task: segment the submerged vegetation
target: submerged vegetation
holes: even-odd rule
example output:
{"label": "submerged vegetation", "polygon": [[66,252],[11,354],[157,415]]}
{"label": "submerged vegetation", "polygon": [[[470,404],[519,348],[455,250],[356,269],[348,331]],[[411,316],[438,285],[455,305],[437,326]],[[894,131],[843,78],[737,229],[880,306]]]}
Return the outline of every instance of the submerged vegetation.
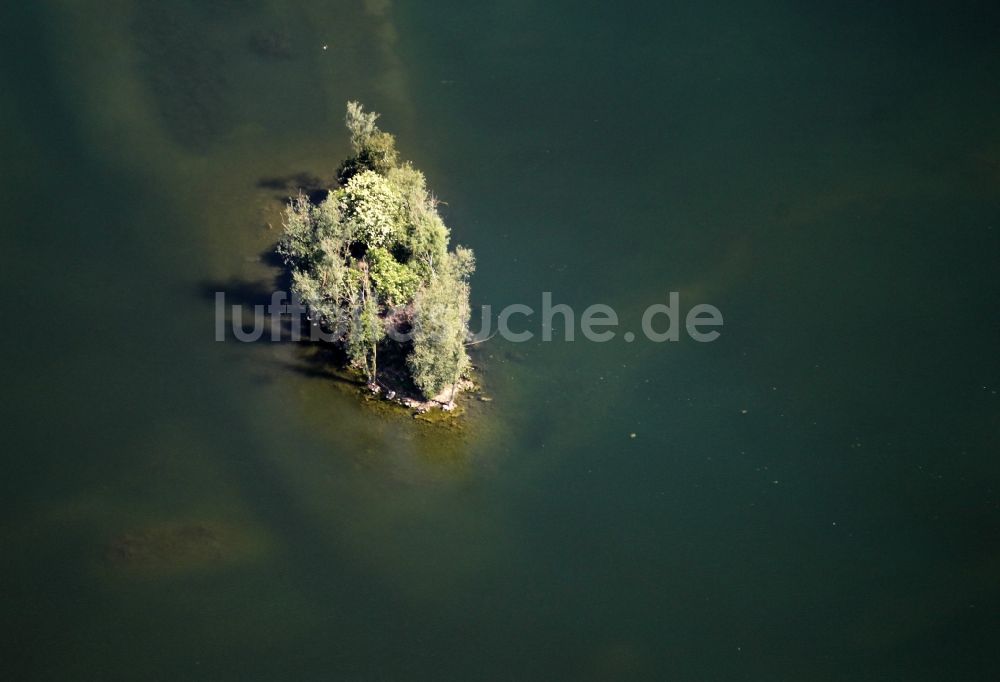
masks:
{"label": "submerged vegetation", "polygon": [[461,246],[449,251],[450,232],[437,210],[438,202],[427,189],[425,176],[408,162],[400,162],[394,136],[377,128],[378,113],[366,112],[358,102],[348,102],[346,119],[354,154],[337,169],[337,186],[318,202],[302,194],[290,201],[284,216],[284,234],[276,249],[291,270],[292,290],[308,308],[311,320],[328,332],[330,338],[345,351],[350,365],[362,372],[371,390],[409,401],[406,393],[450,407],[471,366],[466,350],[469,313],[469,279],[476,265],[472,251]]}

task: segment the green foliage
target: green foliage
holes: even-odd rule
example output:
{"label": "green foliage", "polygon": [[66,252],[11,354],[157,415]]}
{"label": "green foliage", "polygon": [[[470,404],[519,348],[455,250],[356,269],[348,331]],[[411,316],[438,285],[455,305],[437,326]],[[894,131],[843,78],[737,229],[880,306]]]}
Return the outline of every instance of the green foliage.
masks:
{"label": "green foliage", "polygon": [[402,165],[392,168],[386,175],[387,180],[401,198],[408,216],[412,218],[417,211],[426,209],[429,203],[426,179],[422,172],[414,168],[411,163],[408,162]]}
{"label": "green foliage", "polygon": [[345,183],[358,174],[367,170],[386,175],[398,165],[398,152],[395,147],[395,138],[392,134],[381,131],[375,123],[379,115],[373,112],[365,113],[360,103],[348,102],[345,122],[351,134],[351,143],[354,156],[343,162],[338,172],[338,181]]}
{"label": "green foliage", "polygon": [[473,250],[458,245],[450,262],[453,274],[456,279],[467,284],[475,270],[476,264]]}
{"label": "green foliage", "polygon": [[369,383],[375,381],[377,370],[377,347],[385,335],[385,330],[379,314],[379,308],[371,287],[371,282],[366,272],[362,272],[359,287],[351,292],[349,303],[352,312],[347,338],[346,348],[352,364],[364,370]]}
{"label": "green foliage", "polygon": [[284,259],[287,264],[303,264],[311,261],[316,240],[315,231],[314,208],[305,195],[301,193],[290,201],[283,216],[284,233],[276,248],[279,255]]}
{"label": "green foliage", "polygon": [[343,223],[348,230],[352,240],[371,248],[394,243],[405,234],[404,209],[399,195],[384,177],[373,171],[366,170],[351,178],[344,188],[334,193]]}
{"label": "green foliage", "polygon": [[470,251],[463,249],[465,255],[449,254],[423,289],[419,291],[414,302],[413,351],[408,360],[414,382],[426,396],[436,396],[450,386],[452,398],[458,381],[467,372],[470,362],[464,346],[468,335],[469,295],[468,277],[474,266]]}
{"label": "green foliage", "polygon": [[346,125],[350,134],[350,141],[355,154],[359,153],[364,147],[365,143],[378,131],[376,124],[379,114],[375,112],[365,112],[363,107],[358,101],[348,101],[347,106],[345,120]]}
{"label": "green foliage", "polygon": [[449,231],[437,211],[437,203],[427,189],[425,176],[409,163],[399,164],[393,136],[377,129],[377,114],[366,112],[358,103],[348,103],[346,121],[354,154],[341,168],[341,186],[331,191],[324,200],[315,205],[303,194],[291,200],[283,216],[284,234],[276,249],[291,269],[293,289],[309,308],[312,317],[329,329],[337,329],[351,364],[363,370],[370,383],[378,376],[378,347],[384,342],[392,308],[407,308],[413,321],[413,347],[407,362],[415,383],[427,397],[433,397],[449,386],[453,388],[470,364],[465,349],[469,311],[469,278],[475,266],[471,251],[460,247],[453,253],[448,253]]}
{"label": "green foliage", "polygon": [[314,208],[313,218],[318,240],[329,240],[342,245],[348,243],[352,236],[349,222],[345,220],[339,202],[328,200],[332,193],[328,193],[328,197]]}
{"label": "green foliage", "polygon": [[386,249],[381,247],[368,250],[366,258],[370,268],[371,277],[384,303],[390,306],[402,305],[411,301],[421,282],[419,275],[411,268],[400,262]]}
{"label": "green foliage", "polygon": [[343,317],[342,307],[348,292],[348,268],[345,258],[348,244],[346,238],[347,233],[335,204],[328,201],[316,207],[304,195],[300,194],[290,202],[283,217],[285,232],[277,247],[278,252],[290,267],[292,278],[292,288],[309,308],[314,316],[332,328],[341,322]]}
{"label": "green foliage", "polygon": [[425,278],[432,274],[434,261],[441,262],[446,255],[449,236],[449,231],[436,209],[436,202],[427,191],[425,176],[408,163],[393,169],[387,177],[389,182],[400,194],[406,218],[406,228],[400,244],[405,251],[408,260],[413,261],[413,267]]}

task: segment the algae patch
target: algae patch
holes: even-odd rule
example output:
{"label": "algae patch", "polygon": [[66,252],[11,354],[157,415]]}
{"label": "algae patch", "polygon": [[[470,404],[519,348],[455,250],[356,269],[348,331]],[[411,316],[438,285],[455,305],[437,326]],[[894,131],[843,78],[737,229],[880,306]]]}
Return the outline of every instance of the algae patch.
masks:
{"label": "algae patch", "polygon": [[104,554],[105,566],[114,573],[135,577],[151,578],[176,576],[221,568],[254,560],[265,554],[268,546],[266,538],[250,529],[217,522],[167,522],[125,532],[112,538],[106,545]]}

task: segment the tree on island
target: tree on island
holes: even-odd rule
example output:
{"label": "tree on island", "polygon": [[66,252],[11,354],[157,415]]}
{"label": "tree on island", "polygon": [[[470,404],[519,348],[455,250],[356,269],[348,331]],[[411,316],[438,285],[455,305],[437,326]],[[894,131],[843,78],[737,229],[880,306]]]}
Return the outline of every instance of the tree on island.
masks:
{"label": "tree on island", "polygon": [[[363,372],[373,391],[381,384],[396,392],[402,388],[387,378],[403,371],[428,401],[436,398],[452,406],[461,379],[468,374],[470,363],[465,347],[468,334],[469,280],[476,264],[471,250],[461,247],[449,252],[450,232],[437,211],[437,200],[429,193],[423,173],[398,159],[394,136],[377,128],[378,114],[366,112],[359,103],[348,102],[346,120],[354,155],[342,163],[337,173],[338,186],[316,204],[303,194],[291,200],[284,214],[284,234],[276,249],[291,270],[292,288],[309,310],[311,318],[333,334],[352,366]],[[401,367],[379,368],[379,348],[396,343],[399,351],[388,356],[402,359]]]}

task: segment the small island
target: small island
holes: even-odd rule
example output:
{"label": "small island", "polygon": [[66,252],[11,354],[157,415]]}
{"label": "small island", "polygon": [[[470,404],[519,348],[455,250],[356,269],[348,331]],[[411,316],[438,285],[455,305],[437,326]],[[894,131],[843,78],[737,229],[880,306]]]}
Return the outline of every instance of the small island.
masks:
{"label": "small island", "polygon": [[378,113],[366,112],[358,102],[348,102],[346,117],[353,153],[337,170],[337,186],[316,199],[301,193],[290,201],[283,216],[284,232],[276,250],[290,270],[292,291],[307,308],[311,323],[321,328],[325,337],[345,353],[345,363],[361,375],[370,391],[422,412],[434,407],[452,411],[459,391],[471,385],[471,364],[466,348],[469,335],[470,295],[469,280],[476,264],[472,250],[459,246],[449,251],[450,231],[437,211],[439,201],[428,191],[424,174],[407,162],[400,162],[394,136],[377,128]]}

